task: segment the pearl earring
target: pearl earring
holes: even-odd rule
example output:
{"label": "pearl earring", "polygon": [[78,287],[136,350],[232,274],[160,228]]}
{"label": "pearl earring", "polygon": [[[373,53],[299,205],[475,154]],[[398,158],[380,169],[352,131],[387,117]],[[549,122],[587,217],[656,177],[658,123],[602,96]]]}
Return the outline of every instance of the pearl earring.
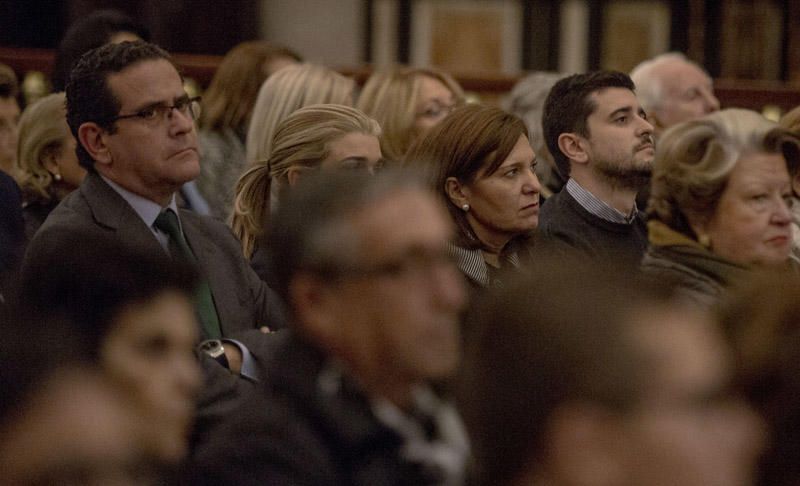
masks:
{"label": "pearl earring", "polygon": [[468,203],[464,203],[461,207],[463,211],[468,212],[470,208],[470,205]]}
{"label": "pearl earring", "polygon": [[54,179],[57,181],[61,181],[62,179],[62,175],[61,177],[60,173],[55,173],[54,175]]}

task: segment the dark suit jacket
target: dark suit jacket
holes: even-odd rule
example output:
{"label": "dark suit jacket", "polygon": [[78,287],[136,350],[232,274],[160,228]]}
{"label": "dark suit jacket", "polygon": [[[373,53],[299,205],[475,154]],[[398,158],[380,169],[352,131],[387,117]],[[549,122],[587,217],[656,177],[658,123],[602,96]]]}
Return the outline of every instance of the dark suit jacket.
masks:
{"label": "dark suit jacket", "polygon": [[[209,283],[218,314],[223,337],[239,339],[245,344],[257,360],[263,359],[259,352],[268,348],[263,342],[270,337],[255,330],[262,325],[273,329],[283,327],[283,318],[280,312],[279,299],[252,270],[242,254],[240,245],[227,226],[216,220],[181,209],[180,218],[185,236],[196,257],[200,271]],[[117,239],[126,244],[160,252],[165,251],[152,232],[128,203],[96,173],[90,172],[80,187],[65,198],[51,213],[30,242],[25,257],[27,263],[51,252],[92,251],[88,249],[65,248],[60,242],[66,234],[100,234]],[[206,386],[201,397],[198,424],[201,429],[209,427],[229,411],[235,401],[252,387],[251,383],[236,377],[217,364],[203,361],[206,378]]]}

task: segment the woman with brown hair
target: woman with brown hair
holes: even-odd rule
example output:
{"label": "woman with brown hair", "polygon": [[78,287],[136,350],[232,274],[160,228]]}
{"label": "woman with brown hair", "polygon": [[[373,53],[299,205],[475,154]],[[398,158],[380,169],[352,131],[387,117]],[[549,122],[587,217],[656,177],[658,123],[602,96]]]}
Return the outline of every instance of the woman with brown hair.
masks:
{"label": "woman with brown hair", "polygon": [[430,186],[442,200],[456,225],[457,235],[449,248],[459,267],[474,286],[485,287],[494,284],[499,270],[508,267],[517,267],[528,252],[527,241],[538,225],[539,204],[541,185],[535,173],[537,160],[529,141],[527,128],[520,118],[493,107],[477,105],[467,105],[457,109],[434,127],[410,149],[405,159],[405,165],[420,168],[429,174]]}
{"label": "woman with brown hair", "polygon": [[211,208],[212,214],[223,219],[227,219],[232,212],[235,182],[247,165],[245,154],[245,138],[258,91],[263,82],[278,69],[300,61],[299,56],[287,48],[262,41],[251,41],[241,43],[232,49],[221,62],[203,99],[203,109],[199,122],[200,128],[199,137],[201,152],[201,173],[197,181],[199,190]]}
{"label": "woman with brown hair", "polygon": [[381,142],[382,150],[388,161],[399,163],[413,142],[427,130],[441,121],[458,105],[463,102],[464,94],[457,82],[448,73],[430,68],[425,69],[404,67],[397,67],[389,70],[374,73],[367,81],[358,99],[357,107],[378,121],[384,131]]}

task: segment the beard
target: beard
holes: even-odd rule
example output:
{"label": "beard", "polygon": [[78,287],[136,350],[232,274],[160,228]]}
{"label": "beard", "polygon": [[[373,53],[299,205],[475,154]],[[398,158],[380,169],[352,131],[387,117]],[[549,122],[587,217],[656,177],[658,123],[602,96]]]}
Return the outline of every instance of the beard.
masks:
{"label": "beard", "polygon": [[633,166],[624,166],[623,164],[596,161],[594,165],[594,172],[614,188],[638,191],[645,187],[649,184],[652,173],[652,164],[648,161],[635,161]]}

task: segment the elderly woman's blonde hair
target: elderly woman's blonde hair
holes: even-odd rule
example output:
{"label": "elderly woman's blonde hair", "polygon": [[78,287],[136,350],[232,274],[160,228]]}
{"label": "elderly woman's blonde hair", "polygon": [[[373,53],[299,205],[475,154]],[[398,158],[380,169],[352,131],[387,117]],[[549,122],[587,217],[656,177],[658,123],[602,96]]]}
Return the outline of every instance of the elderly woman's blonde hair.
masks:
{"label": "elderly woman's blonde hair", "polygon": [[278,125],[272,143],[272,150],[268,159],[251,167],[237,182],[234,212],[232,223],[233,232],[240,239],[244,253],[249,259],[268,222],[269,215],[282,189],[288,182],[289,168],[296,167],[317,168],[330,152],[331,143],[350,133],[360,133],[380,137],[381,130],[377,122],[358,110],[348,106],[333,104],[311,105],[296,111]]}
{"label": "elderly woman's blonde hair", "polygon": [[690,221],[706,221],[712,217],[732,171],[741,157],[748,154],[762,152],[783,154],[791,174],[800,163],[800,139],[789,131],[768,120],[757,112],[741,109],[727,109],[701,118],[676,125],[665,132],[658,144],[653,168],[651,194],[648,206],[649,218],[661,221],[673,229],[693,238],[697,237],[691,228]]}
{"label": "elderly woman's blonde hair", "polygon": [[249,165],[263,162],[270,156],[274,135],[279,124],[295,111],[303,107],[318,104],[329,104],[352,105],[355,82],[351,79],[322,66],[310,64],[302,64],[282,68],[269,77],[260,88],[251,117],[246,140],[246,155]]}
{"label": "elderly woman's blonde hair", "polygon": [[17,159],[19,167],[18,182],[25,196],[26,202],[35,200],[47,203],[53,201],[56,196],[51,188],[54,179],[51,173],[44,167],[46,158],[63,150],[64,143],[71,135],[66,119],[65,94],[61,92],[46,96],[28,107],[23,113],[19,122],[19,136],[17,148]]}
{"label": "elderly woman's blonde hair", "polygon": [[400,163],[418,134],[414,131],[414,126],[422,76],[428,76],[441,82],[450,90],[457,103],[463,102],[464,94],[462,88],[449,74],[432,68],[395,67],[389,70],[374,73],[365,84],[356,104],[358,108],[377,120],[383,130],[383,136],[381,142],[382,153],[387,160]]}

